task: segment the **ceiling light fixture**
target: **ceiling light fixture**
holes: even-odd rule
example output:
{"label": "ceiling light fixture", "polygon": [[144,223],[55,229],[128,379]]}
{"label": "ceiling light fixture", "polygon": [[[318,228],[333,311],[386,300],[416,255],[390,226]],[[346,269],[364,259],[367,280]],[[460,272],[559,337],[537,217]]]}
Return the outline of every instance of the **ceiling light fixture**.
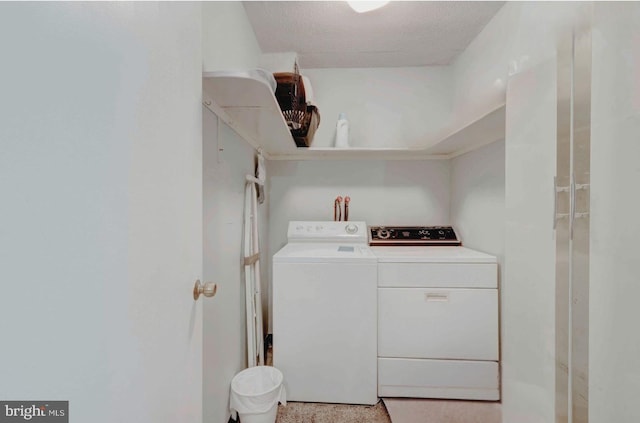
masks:
{"label": "ceiling light fixture", "polygon": [[389,3],[389,1],[347,1],[350,7],[355,11],[359,13],[363,13],[371,11],[382,7]]}

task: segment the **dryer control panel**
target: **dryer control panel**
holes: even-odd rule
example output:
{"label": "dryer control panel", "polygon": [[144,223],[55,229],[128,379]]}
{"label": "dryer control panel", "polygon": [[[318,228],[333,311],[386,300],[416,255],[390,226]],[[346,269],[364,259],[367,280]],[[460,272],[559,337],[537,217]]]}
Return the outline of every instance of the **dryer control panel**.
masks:
{"label": "dryer control panel", "polygon": [[460,246],[461,243],[452,227],[448,226],[426,226],[422,227],[408,226],[396,226],[392,227],[378,226],[373,226],[369,228],[370,242],[370,246],[400,246],[404,245],[415,246],[428,246],[437,245]]}

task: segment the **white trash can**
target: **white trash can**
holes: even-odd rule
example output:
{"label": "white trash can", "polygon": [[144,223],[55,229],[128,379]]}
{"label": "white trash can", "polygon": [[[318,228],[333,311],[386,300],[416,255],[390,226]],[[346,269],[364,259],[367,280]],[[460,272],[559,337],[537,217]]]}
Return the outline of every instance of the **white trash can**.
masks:
{"label": "white trash can", "polygon": [[286,393],[283,383],[283,374],[276,368],[269,366],[256,366],[241,371],[233,378],[231,384],[230,407],[233,416],[239,414],[241,423],[275,423],[277,414],[277,406],[280,401],[286,406]]}

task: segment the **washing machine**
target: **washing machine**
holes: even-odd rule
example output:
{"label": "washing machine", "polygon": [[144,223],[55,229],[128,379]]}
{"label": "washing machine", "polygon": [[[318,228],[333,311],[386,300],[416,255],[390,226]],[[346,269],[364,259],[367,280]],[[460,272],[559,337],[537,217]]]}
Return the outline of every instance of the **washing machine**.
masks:
{"label": "washing machine", "polygon": [[272,296],[273,300],[273,365],[283,372],[288,399],[292,401],[374,405],[378,401],[377,392],[377,260],[368,245],[367,227],[365,222],[295,222],[288,224],[288,243],[273,256]]}

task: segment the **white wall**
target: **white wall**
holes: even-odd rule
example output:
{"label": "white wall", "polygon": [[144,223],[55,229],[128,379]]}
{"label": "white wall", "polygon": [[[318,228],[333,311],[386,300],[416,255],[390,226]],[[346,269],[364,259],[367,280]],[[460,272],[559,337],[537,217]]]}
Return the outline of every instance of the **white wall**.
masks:
{"label": "white wall", "polygon": [[[214,298],[207,300],[204,309],[204,423],[225,422],[229,419],[229,392],[231,380],[235,374],[247,366],[244,275],[241,261],[243,257],[242,242],[245,175],[254,173],[254,150],[226,125],[221,122],[205,107],[203,113],[204,135],[204,276],[206,280],[218,283],[218,293]],[[204,2],[203,6],[203,71],[253,68],[257,66],[261,52],[241,2]],[[268,203],[259,206],[260,241],[263,263],[268,261]],[[261,268],[263,292],[264,323],[268,311],[267,262]]]}
{"label": "white wall", "polygon": [[441,225],[449,223],[449,162],[442,160],[425,161],[269,161],[270,188],[269,235],[269,258],[286,243],[287,224],[292,220],[333,220],[333,200],[338,196],[351,196],[350,211],[350,220],[364,220],[370,225]]}
{"label": "white wall", "polygon": [[507,82],[509,76],[523,71],[554,57],[557,35],[568,28],[578,14],[588,7],[588,2],[530,2],[507,2],[481,32],[456,59],[451,66],[453,74],[452,122],[449,124],[455,127],[457,122],[463,122],[480,117],[504,102]]}
{"label": "white wall", "polygon": [[203,68],[204,72],[220,70],[244,70],[248,68],[255,68],[258,64],[261,51],[241,1],[213,1],[202,3],[202,30]]}
{"label": "white wall", "polygon": [[449,163],[443,160],[425,161],[269,161],[270,185],[270,238],[271,254],[277,252],[286,242],[287,223],[292,220],[333,220],[333,200],[338,196],[351,196],[350,211],[350,220],[364,220],[370,225],[436,225],[449,223]]}
{"label": "white wall", "polygon": [[350,125],[350,145],[356,147],[367,147],[371,148],[417,146],[431,140],[442,128],[449,116],[451,104],[451,75],[449,67],[408,67],[402,68],[306,69],[301,72],[309,77],[321,116],[321,122],[313,141],[313,147],[329,147],[334,145],[336,124],[339,113],[346,112]]}
{"label": "white wall", "polygon": [[558,34],[566,30],[579,14],[584,14],[589,7],[588,2],[508,2],[451,65],[439,67],[387,68],[371,69],[304,69],[303,73],[310,77],[322,119],[313,142],[314,147],[333,146],[337,116],[341,112],[347,112],[350,123],[352,145],[358,147],[418,147],[427,145],[476,120],[504,103],[508,76],[524,71],[553,57]]}
{"label": "white wall", "polygon": [[202,422],[202,343],[201,306],[193,301],[191,291],[202,270],[201,137],[201,48],[200,4],[192,3],[106,3],[0,3],[0,50],[3,56],[0,83],[0,270],[0,331],[2,335],[0,398],[20,400],[69,400],[72,422]]}
{"label": "white wall", "polygon": [[640,422],[640,410],[637,405],[640,394],[640,339],[637,326],[640,316],[637,300],[640,296],[640,288],[638,266],[640,227],[640,205],[638,193],[640,145],[640,88],[638,76],[640,72],[640,3],[596,3],[594,11],[592,86],[591,191],[590,297],[589,335],[590,407],[589,419],[593,422]]}
{"label": "white wall", "polygon": [[[245,175],[254,173],[254,150],[208,109],[203,108],[204,135],[204,278],[218,284],[218,291],[215,297],[205,302],[204,311],[204,422],[227,422],[229,415],[229,392],[231,380],[235,374],[247,366],[244,274],[242,260],[244,255],[242,243],[243,231]],[[268,221],[268,202],[258,206],[260,231],[260,247],[263,252],[262,263],[268,261],[267,247]],[[261,266],[264,314],[267,314],[267,267],[265,263]]]}
{"label": "white wall", "polygon": [[454,227],[465,246],[497,256],[502,267],[504,255],[505,183],[505,141],[501,140],[455,158],[450,161],[451,168],[450,223]]}
{"label": "white wall", "polygon": [[505,143],[503,139],[457,157],[450,160],[451,171],[450,196],[450,223],[455,229],[466,247],[497,256],[501,267],[503,262],[504,254],[505,182]]}

